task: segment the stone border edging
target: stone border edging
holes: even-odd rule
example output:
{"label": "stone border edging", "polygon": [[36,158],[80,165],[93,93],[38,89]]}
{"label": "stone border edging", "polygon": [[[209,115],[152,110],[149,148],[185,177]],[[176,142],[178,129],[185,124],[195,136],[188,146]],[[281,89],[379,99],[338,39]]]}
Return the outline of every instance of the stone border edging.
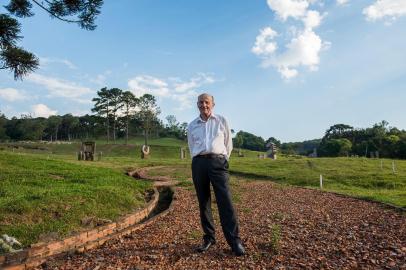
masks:
{"label": "stone border edging", "polygon": [[14,253],[11,253],[0,256],[0,269],[7,270],[25,270],[39,265],[46,261],[46,258],[66,252],[73,251],[83,252],[99,246],[105,243],[106,241],[116,237],[122,236],[143,228],[147,225],[154,221],[157,217],[168,213],[172,205],[166,210],[146,221],[141,223],[140,222],[147,218],[157,206],[159,199],[159,191],[154,187],[154,192],[146,207],[132,214],[129,214],[121,218],[116,222],[111,223],[89,230],[81,232],[73,236],[68,237],[64,239],[47,243],[39,243],[31,245],[31,247]]}
{"label": "stone border edging", "polygon": [[169,166],[151,166],[149,167],[144,167],[136,169],[137,170],[128,171],[127,174],[132,177],[144,180],[153,181],[154,183],[154,187],[171,186],[178,184],[178,181],[172,180],[170,177],[166,176],[148,176],[147,172],[150,170],[155,169],[165,168]]}

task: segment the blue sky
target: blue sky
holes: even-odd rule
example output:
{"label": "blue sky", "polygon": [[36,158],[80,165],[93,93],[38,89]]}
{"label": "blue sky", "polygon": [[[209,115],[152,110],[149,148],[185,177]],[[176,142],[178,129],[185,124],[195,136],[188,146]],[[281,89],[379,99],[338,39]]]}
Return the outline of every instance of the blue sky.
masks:
{"label": "blue sky", "polygon": [[180,122],[189,122],[197,116],[196,95],[207,91],[215,96],[215,112],[227,116],[233,129],[251,132],[266,138],[273,136],[284,142],[320,138],[329,126],[339,123],[351,124],[355,127],[367,127],[386,119],[391,126],[406,129],[406,0],[270,0],[206,1],[124,0],[119,1],[106,1],[96,22],[98,26],[95,31],[86,31],[73,24],[67,24],[51,18],[38,8],[35,16],[21,20],[23,40],[18,44],[40,56],[41,68],[22,81],[14,81],[12,74],[5,70],[0,71],[0,111],[9,117],[28,113],[37,116],[72,113],[77,116],[89,113],[93,105],[91,101],[101,87],[117,87],[140,95],[147,92],[157,95],[162,119],[173,113]]}

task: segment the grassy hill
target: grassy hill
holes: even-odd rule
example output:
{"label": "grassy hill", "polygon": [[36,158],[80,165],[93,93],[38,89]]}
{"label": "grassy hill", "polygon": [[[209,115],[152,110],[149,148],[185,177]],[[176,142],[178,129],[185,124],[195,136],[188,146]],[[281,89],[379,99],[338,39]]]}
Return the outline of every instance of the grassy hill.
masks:
{"label": "grassy hill", "polygon": [[[27,245],[36,241],[43,235],[54,232],[62,236],[81,228],[80,220],[84,217],[93,216],[100,218],[114,219],[143,205],[143,193],[150,187],[147,183],[137,182],[124,175],[125,171],[138,167],[164,165],[175,168],[175,170],[158,170],[150,173],[169,175],[183,181],[190,177],[190,158],[180,160],[180,148],[186,142],[165,138],[151,141],[151,158],[143,160],[139,157],[142,139],[131,140],[129,145],[121,144],[107,144],[101,141],[97,142],[96,150],[104,152],[102,160],[93,162],[77,161],[77,152],[80,148],[80,143],[76,142],[69,144],[21,143],[0,144],[0,234],[6,233],[15,236]],[[233,184],[238,184],[238,179],[264,179],[284,184],[315,188],[319,188],[319,176],[323,175],[324,182],[323,189],[356,197],[364,198],[406,207],[406,160],[395,160],[396,172],[392,172],[392,160],[384,159],[349,158],[318,158],[314,159],[297,156],[280,156],[277,160],[259,159],[256,152],[244,150],[245,157],[237,157],[237,151],[233,152],[230,164]]]}
{"label": "grassy hill", "polygon": [[320,182],[320,174],[323,178],[323,189],[327,191],[331,191],[367,199],[384,202],[403,207],[406,207],[406,161],[402,160],[393,161],[397,170],[394,174],[392,170],[392,160],[386,159],[344,158],[318,158],[294,157],[282,157],[277,160],[263,159],[251,160],[253,159],[237,158],[231,160],[230,169],[231,173],[242,177],[254,179],[268,179],[279,183],[314,188],[319,188]]}
{"label": "grassy hill", "polygon": [[[70,142],[55,142],[51,143],[41,142],[26,142],[4,143],[0,143],[0,149],[23,153],[32,153],[50,155],[71,155],[76,157],[78,150],[80,152],[81,142],[75,141]],[[104,141],[100,140],[96,141],[96,153],[102,152],[102,156],[109,157],[132,157],[130,156],[140,157],[140,151],[143,144],[143,138],[138,138],[136,139],[129,140],[128,145],[126,145],[124,140],[117,140],[116,143],[110,143],[108,144]],[[150,139],[149,143],[151,150],[155,155],[160,157],[177,158],[180,154],[180,148],[186,146],[188,143],[172,138],[163,138],[159,139]]]}
{"label": "grassy hill", "polygon": [[6,233],[18,238],[26,246],[37,241],[51,232],[57,236],[66,235],[81,228],[81,219],[90,217],[113,220],[122,215],[140,208],[144,205],[144,193],[146,189],[151,188],[150,183],[136,181],[125,175],[123,171],[89,166],[85,163],[81,164],[75,164],[61,160],[49,159],[44,156],[0,151],[0,234]]}

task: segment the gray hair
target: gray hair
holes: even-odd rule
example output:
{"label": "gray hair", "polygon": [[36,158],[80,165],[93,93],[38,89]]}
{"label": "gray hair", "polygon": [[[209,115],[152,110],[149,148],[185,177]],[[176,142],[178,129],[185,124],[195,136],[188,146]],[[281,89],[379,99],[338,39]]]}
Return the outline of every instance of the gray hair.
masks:
{"label": "gray hair", "polygon": [[200,94],[198,97],[198,102],[201,98],[210,97],[212,99],[213,105],[214,103],[214,97],[211,95],[207,93],[202,93],[204,94]]}

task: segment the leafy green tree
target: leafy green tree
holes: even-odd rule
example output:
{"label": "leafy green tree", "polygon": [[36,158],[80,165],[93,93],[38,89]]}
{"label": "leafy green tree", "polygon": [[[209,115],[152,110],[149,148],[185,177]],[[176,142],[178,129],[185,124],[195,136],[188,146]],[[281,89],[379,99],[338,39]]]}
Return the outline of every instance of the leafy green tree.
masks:
{"label": "leafy green tree", "polygon": [[29,115],[22,115],[20,119],[14,117],[6,123],[6,135],[13,140],[41,140],[44,133],[45,125],[45,118],[33,118]]}
{"label": "leafy green tree", "polygon": [[21,25],[15,17],[22,18],[34,16],[32,2],[43,10],[49,13],[51,17],[70,23],[76,23],[82,28],[88,30],[93,30],[97,27],[94,22],[96,17],[100,12],[104,0],[48,0],[44,1],[32,0],[10,0],[5,7],[9,14],[0,14],[0,69],[7,69],[14,73],[14,79],[21,79],[29,73],[38,68],[39,64],[38,58],[32,53],[22,48],[17,46],[17,41],[23,37],[20,35],[21,29]]}
{"label": "leafy green tree", "polygon": [[5,127],[8,120],[7,119],[4,114],[3,115],[0,111],[0,141],[3,141],[8,139],[9,138],[6,134],[6,129]]}
{"label": "leafy green tree", "polygon": [[325,156],[337,157],[338,156],[348,156],[351,151],[352,145],[351,141],[347,140],[349,139],[341,138],[343,139],[331,139],[324,142],[321,147],[321,153]]}
{"label": "leafy green tree", "polygon": [[118,116],[118,112],[123,108],[124,104],[122,100],[123,91],[121,89],[117,88],[113,88],[108,90],[110,93],[110,100],[111,112],[111,116],[110,114],[113,124],[113,137],[114,143],[116,140],[117,120]]}
{"label": "leafy green tree", "polygon": [[57,142],[59,133],[61,122],[62,124],[62,117],[57,115],[52,115],[54,116],[50,116],[47,120],[45,131],[52,142],[53,140]]}
{"label": "leafy green tree", "polygon": [[182,122],[184,123],[181,123],[179,128],[180,130],[180,139],[185,140],[187,140],[187,131],[188,123],[186,122]]}
{"label": "leafy green tree", "polygon": [[233,146],[237,148],[238,149],[238,153],[240,157],[242,155],[241,148],[243,146],[244,140],[243,135],[241,133],[237,133],[235,137],[233,139]]}
{"label": "leafy green tree", "polygon": [[94,108],[92,108],[92,112],[96,112],[98,116],[106,118],[105,119],[106,127],[107,143],[109,143],[110,137],[110,120],[109,120],[112,108],[111,92],[105,87],[104,87],[97,92],[98,97],[92,99],[93,102],[95,102]]}
{"label": "leafy green tree", "polygon": [[387,135],[383,138],[382,143],[381,154],[379,155],[387,157],[394,158],[396,157],[397,145],[397,144],[400,140],[399,136],[395,135]]}
{"label": "leafy green tree", "polygon": [[61,131],[64,137],[69,141],[71,141],[72,137],[72,133],[79,124],[79,119],[71,114],[67,114],[62,116],[61,127]]}
{"label": "leafy green tree", "polygon": [[97,137],[98,135],[103,133],[104,128],[103,124],[105,120],[102,118],[96,115],[90,115],[86,114],[86,115],[79,117],[79,129],[81,133],[81,137],[87,139],[91,136],[93,137]]}
{"label": "leafy green tree", "polygon": [[242,138],[243,142],[241,147],[245,149],[257,151],[264,151],[265,149],[265,142],[263,138],[247,132],[241,131],[240,131],[235,135],[238,136],[242,136]]}
{"label": "leafy green tree", "polygon": [[135,97],[133,93],[129,91],[125,91],[124,93],[123,91],[121,98],[121,102],[123,106],[125,118],[126,130],[126,144],[128,144],[129,130],[129,122],[132,115],[134,114],[137,107],[139,103],[139,99]]}
{"label": "leafy green tree", "polygon": [[167,122],[167,128],[172,131],[175,132],[177,131],[179,124],[175,116],[176,115],[169,115],[165,118]]}
{"label": "leafy green tree", "polygon": [[265,142],[265,146],[266,145],[269,143],[274,143],[279,149],[281,146],[281,142],[275,138],[273,137],[268,138]]}
{"label": "leafy green tree", "polygon": [[157,122],[159,123],[159,121],[157,121],[157,117],[160,113],[161,112],[156,102],[156,98],[152,95],[148,94],[145,94],[139,98],[140,100],[139,107],[140,111],[138,113],[141,119],[143,128],[144,134],[145,145],[148,145],[148,138],[149,134]]}
{"label": "leafy green tree", "polygon": [[406,133],[396,144],[396,156],[397,158],[406,159]]}
{"label": "leafy green tree", "polygon": [[335,124],[328,129],[325,134],[324,139],[334,139],[346,137],[346,138],[351,137],[352,133],[352,132],[354,129],[353,127],[345,124]]}

